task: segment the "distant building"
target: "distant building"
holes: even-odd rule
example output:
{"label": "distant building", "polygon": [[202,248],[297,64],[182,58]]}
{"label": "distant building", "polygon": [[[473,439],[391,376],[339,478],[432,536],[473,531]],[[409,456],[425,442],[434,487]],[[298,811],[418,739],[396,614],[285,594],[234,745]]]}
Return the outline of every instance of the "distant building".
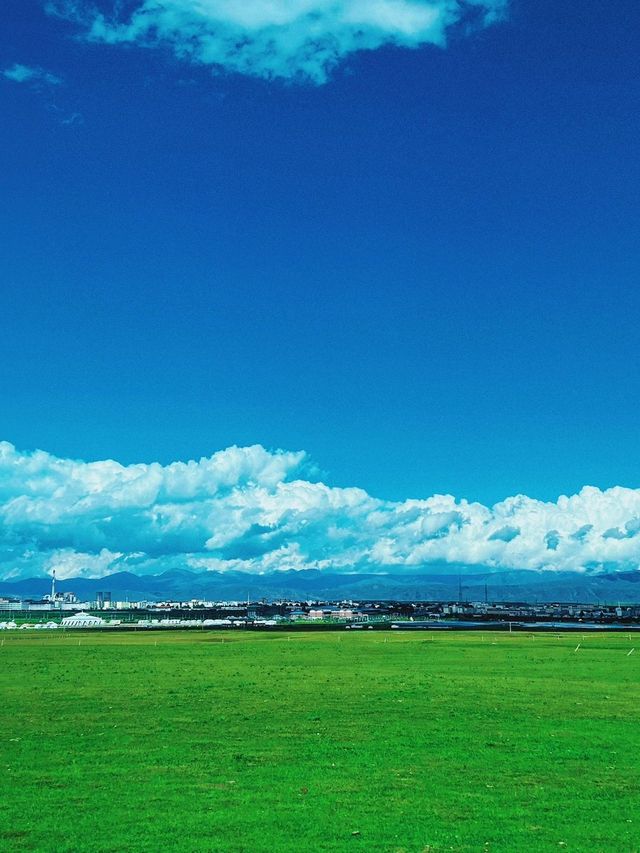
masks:
{"label": "distant building", "polygon": [[68,617],[63,618],[61,623],[62,627],[75,628],[86,628],[99,627],[105,625],[105,620],[100,617],[84,612],[80,612]]}

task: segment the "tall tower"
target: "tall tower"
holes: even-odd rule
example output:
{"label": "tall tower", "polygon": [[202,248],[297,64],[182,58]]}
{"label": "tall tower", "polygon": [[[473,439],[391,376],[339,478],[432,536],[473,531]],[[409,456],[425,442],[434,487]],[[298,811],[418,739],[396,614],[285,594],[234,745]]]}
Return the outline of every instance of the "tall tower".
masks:
{"label": "tall tower", "polygon": [[56,593],[55,589],[56,577],[56,573],[54,568],[52,574],[51,596],[51,601],[53,602],[55,601]]}

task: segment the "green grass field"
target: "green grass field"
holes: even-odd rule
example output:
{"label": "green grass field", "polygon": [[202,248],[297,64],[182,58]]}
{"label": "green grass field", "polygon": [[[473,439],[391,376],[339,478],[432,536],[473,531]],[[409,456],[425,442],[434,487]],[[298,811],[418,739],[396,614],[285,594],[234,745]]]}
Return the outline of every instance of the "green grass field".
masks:
{"label": "green grass field", "polygon": [[225,851],[625,851],[640,851],[640,650],[627,654],[639,636],[462,633],[440,634],[410,633],[194,633],[25,634],[2,634],[0,650],[0,851]]}

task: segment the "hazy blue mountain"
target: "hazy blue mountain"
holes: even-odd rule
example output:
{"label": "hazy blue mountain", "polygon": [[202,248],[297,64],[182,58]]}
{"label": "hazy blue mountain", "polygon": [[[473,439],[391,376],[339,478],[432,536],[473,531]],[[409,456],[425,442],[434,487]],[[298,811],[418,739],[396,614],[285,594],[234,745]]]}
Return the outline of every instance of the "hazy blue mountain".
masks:
{"label": "hazy blue mountain", "polygon": [[[154,576],[141,576],[122,571],[99,579],[76,578],[57,582],[58,591],[72,591],[81,599],[95,599],[97,591],[110,591],[114,600],[148,600],[204,598],[218,600],[272,599],[286,598],[303,599],[343,599],[448,600],[484,600],[486,594],[490,601],[545,601],[629,603],[640,603],[640,572],[623,572],[592,574],[568,572],[538,572],[532,571],[478,572],[467,574],[429,572],[410,574],[342,574],[317,571],[286,571],[260,575],[238,572],[215,572],[195,573],[179,568]],[[51,578],[43,577],[0,582],[0,595],[39,597],[51,591]]]}

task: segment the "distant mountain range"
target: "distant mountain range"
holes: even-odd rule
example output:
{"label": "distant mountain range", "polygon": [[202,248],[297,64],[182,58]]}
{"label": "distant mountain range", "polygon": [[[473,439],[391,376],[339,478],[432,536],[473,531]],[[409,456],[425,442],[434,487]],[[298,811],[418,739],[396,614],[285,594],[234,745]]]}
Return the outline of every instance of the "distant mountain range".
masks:
{"label": "distant mountain range", "polygon": [[[640,572],[589,573],[515,570],[502,572],[397,574],[348,574],[314,570],[273,572],[261,575],[238,572],[210,572],[196,573],[181,569],[175,569],[156,576],[140,576],[127,572],[118,572],[99,579],[76,578],[57,582],[56,587],[59,592],[72,591],[82,600],[95,600],[97,591],[110,591],[113,600],[189,600],[193,598],[211,600],[275,600],[283,598],[300,600],[373,599],[404,600],[457,600],[482,601],[486,595],[489,601],[566,602],[640,603]],[[37,598],[51,591],[51,578],[39,577],[15,581],[0,581],[0,595]]]}

